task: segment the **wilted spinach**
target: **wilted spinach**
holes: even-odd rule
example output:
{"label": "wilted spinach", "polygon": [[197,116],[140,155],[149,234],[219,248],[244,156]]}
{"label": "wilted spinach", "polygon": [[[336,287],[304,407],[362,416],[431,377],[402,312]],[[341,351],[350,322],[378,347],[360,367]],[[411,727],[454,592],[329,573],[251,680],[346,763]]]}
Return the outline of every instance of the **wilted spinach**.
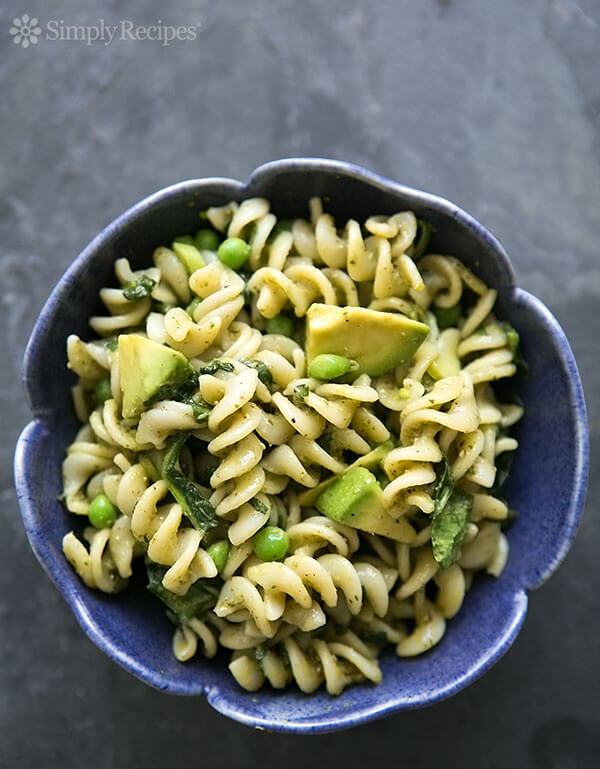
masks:
{"label": "wilted spinach", "polygon": [[216,604],[223,581],[218,577],[210,579],[201,579],[192,584],[184,596],[180,596],[165,588],[162,582],[167,568],[146,558],[145,562],[148,580],[147,589],[164,603],[167,608],[167,615],[174,624],[186,624],[195,617],[201,617]]}
{"label": "wilted spinach", "polygon": [[198,372],[201,375],[214,375],[218,371],[224,371],[230,373],[234,371],[234,365],[230,362],[215,359],[203,365],[202,365]]}
{"label": "wilted spinach", "polygon": [[181,433],[170,440],[163,462],[161,470],[162,477],[167,483],[170,493],[181,506],[185,515],[194,527],[204,533],[218,524],[218,520],[213,505],[202,494],[198,485],[179,470],[177,465],[181,451],[189,437],[189,433]]}
{"label": "wilted spinach", "polygon": [[472,496],[454,490],[454,482],[448,462],[444,457],[444,464],[434,491],[433,496],[435,506],[432,518],[432,546],[434,557],[443,569],[448,568],[456,559],[470,518],[472,506]]}
{"label": "wilted spinach", "polygon": [[142,275],[133,282],[127,283],[122,290],[124,297],[130,301],[139,301],[149,296],[157,282],[145,274]]}
{"label": "wilted spinach", "polygon": [[259,380],[268,387],[272,386],[273,380],[271,372],[267,365],[263,361],[257,360],[244,360],[243,363],[247,366],[253,368],[257,370]]}

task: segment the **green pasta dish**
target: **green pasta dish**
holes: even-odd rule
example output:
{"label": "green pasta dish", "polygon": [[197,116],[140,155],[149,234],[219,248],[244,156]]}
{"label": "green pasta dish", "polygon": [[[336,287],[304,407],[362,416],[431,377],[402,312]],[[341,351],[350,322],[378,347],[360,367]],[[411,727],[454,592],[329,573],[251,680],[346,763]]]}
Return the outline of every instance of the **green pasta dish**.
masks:
{"label": "green pasta dish", "polygon": [[99,291],[108,314],[89,319],[96,337],[87,342],[72,334],[67,341],[68,365],[79,378],[72,391],[76,414],[83,426],[68,449],[63,467],[64,503],[70,512],[87,519],[80,536],[71,531],[62,539],[65,556],[88,587],[118,594],[138,568],[174,626],[173,653],[183,663],[199,653],[212,658],[221,647],[232,651],[229,669],[241,687],[253,692],[266,683],[279,689],[293,682],[305,693],[324,685],[331,695],[358,681],[380,682],[379,652],[389,646],[402,658],[422,654],[443,639],[447,621],[458,612],[477,571],[499,577],[509,555],[504,529],[513,516],[501,494],[517,442],[508,432],[523,413],[500,380],[512,377],[522,363],[516,330],[493,315],[497,294],[456,257],[430,252],[431,227],[409,211],[348,221],[341,230],[316,197],[310,200],[308,219],[277,220],[267,200],[255,198],[203,211],[200,231],[156,249],[146,267],[134,271],[125,257],[114,263],[118,286]]}

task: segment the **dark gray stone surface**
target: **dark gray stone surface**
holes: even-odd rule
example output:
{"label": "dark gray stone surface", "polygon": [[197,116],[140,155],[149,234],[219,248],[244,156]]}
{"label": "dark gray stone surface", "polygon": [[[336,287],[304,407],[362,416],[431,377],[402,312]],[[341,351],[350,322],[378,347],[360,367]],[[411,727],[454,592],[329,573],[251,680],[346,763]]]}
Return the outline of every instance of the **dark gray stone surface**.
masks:
{"label": "dark gray stone surface", "polygon": [[[85,11],[73,0],[56,3],[4,1],[0,18],[0,166],[0,293],[5,343],[0,378],[2,437],[0,449],[0,564],[0,766],[5,767],[120,767],[188,764],[211,766],[377,766],[584,769],[600,766],[599,566],[600,294],[598,215],[600,208],[600,4],[595,0],[505,0],[496,3],[477,0],[379,0],[370,3],[306,0],[199,0],[168,9],[159,1],[105,2]],[[592,442],[592,469],[587,511],[577,540],[562,569],[531,598],[528,619],[512,650],[488,675],[455,698],[426,710],[403,714],[342,734],[305,738],[259,734],[216,715],[202,700],[177,699],[149,690],[107,659],[87,640],[28,549],[13,490],[11,464],[16,436],[30,417],[19,384],[22,353],[34,319],[58,277],[89,239],[128,205],[168,183],[194,176],[220,175],[244,178],[261,161],[292,155],[316,155],[352,160],[404,183],[447,196],[475,215],[500,238],[514,261],[520,285],[538,295],[557,316],[572,342],[587,393]],[[13,44],[8,31],[12,17],[26,12],[38,16],[45,35],[49,21],[86,25],[130,19],[140,24],[200,24],[198,39],[169,45],[120,39],[109,45],[43,39],[27,50]]]}

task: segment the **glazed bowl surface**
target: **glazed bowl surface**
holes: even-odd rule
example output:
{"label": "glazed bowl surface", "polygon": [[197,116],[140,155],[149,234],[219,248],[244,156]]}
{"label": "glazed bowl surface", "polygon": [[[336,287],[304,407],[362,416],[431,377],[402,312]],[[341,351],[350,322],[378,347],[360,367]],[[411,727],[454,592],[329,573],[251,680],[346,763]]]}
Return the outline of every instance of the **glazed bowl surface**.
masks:
{"label": "glazed bowl surface", "polygon": [[[210,704],[223,714],[254,727],[287,732],[319,732],[347,728],[401,710],[426,706],[458,692],[496,663],[513,642],[525,618],[529,591],[541,585],[561,563],[575,536],[583,508],[588,468],[588,436],[584,397],[574,357],[561,327],[541,301],[516,286],[513,270],[502,246],[482,225],[450,201],[396,183],[351,164],[323,159],[286,159],[268,163],[255,170],[246,183],[224,178],[193,179],[161,190],[132,207],[104,229],[73,262],[48,299],[32,331],[24,360],[24,387],[34,418],[20,436],[15,455],[15,481],[25,528],[34,553],[71,608],[81,627],[100,649],[134,675],[155,688],[177,695],[206,695]],[[267,197],[278,217],[306,216],[308,199],[318,194],[338,222],[409,209],[436,227],[431,249],[459,257],[498,293],[497,314],[518,329],[530,372],[518,385],[526,413],[516,433],[520,444],[504,495],[520,516],[508,532],[510,556],[500,579],[478,578],[438,647],[416,659],[399,659],[390,651],[381,656],[383,683],[352,686],[335,698],[322,690],[307,696],[294,689],[249,693],[241,690],[228,671],[225,654],[207,662],[199,656],[183,665],[171,653],[171,627],[159,605],[145,590],[141,575],[118,597],[86,589],[63,556],[60,542],[72,523],[59,501],[62,459],[78,428],[69,397],[74,378],[66,366],[65,340],[71,332],[89,339],[88,318],[99,309],[98,290],[112,283],[115,258],[127,256],[135,268],[147,264],[154,248],[178,235],[198,229],[201,209],[255,196]]]}

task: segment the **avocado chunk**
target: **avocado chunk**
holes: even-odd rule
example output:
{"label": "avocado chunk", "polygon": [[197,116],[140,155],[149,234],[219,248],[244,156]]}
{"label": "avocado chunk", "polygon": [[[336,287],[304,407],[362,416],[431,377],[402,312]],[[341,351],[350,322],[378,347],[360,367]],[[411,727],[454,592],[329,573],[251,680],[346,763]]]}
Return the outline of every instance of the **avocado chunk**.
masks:
{"label": "avocado chunk", "polygon": [[123,402],[122,412],[124,418],[131,419],[137,418],[144,411],[145,403],[155,396],[159,389],[166,384],[177,386],[183,383],[192,373],[192,368],[183,354],[146,338],[135,334],[119,335],[118,348],[119,376]]}
{"label": "avocado chunk", "polygon": [[356,466],[349,469],[324,490],[317,499],[316,508],[320,513],[337,522],[373,534],[377,534],[400,541],[406,541],[407,531],[403,521],[396,521],[386,511],[383,504],[381,487],[373,473],[365,467]]}
{"label": "avocado chunk", "polygon": [[[355,467],[365,467],[371,470],[379,468],[387,455],[394,447],[393,441],[387,440],[353,462],[346,470],[349,470]],[[299,501],[302,506],[314,506],[318,498],[325,489],[335,482],[337,476],[333,476],[318,484],[315,488],[310,488],[302,492],[299,496]]]}
{"label": "avocado chunk", "polygon": [[439,351],[436,357],[428,367],[427,372],[433,379],[438,380],[445,377],[459,375],[461,368],[461,364],[457,352],[458,345],[461,338],[461,332],[456,328],[449,328],[441,332],[438,341],[438,347]]}
{"label": "avocado chunk", "polygon": [[175,240],[172,245],[173,251],[186,268],[190,274],[206,265],[205,262],[200,251],[191,243],[182,242],[181,240]]}
{"label": "avocado chunk", "polygon": [[357,375],[365,373],[373,377],[382,374],[411,359],[429,333],[429,327],[421,322],[413,320],[401,314],[378,311],[354,306],[339,307],[315,303],[311,305],[307,313],[307,331],[306,344],[308,364],[317,356],[323,354],[335,354],[354,360],[359,366],[353,373]]}

